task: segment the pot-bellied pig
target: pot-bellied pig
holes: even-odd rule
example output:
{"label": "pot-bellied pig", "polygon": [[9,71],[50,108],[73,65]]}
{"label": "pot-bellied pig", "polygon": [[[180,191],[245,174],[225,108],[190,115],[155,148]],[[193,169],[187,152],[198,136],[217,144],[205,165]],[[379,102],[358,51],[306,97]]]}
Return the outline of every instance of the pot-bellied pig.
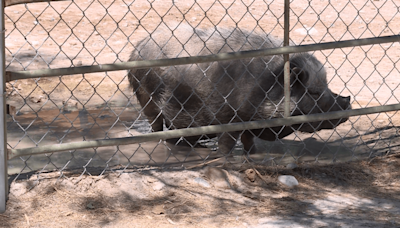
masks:
{"label": "pot-bellied pig", "polygon": [[[228,61],[143,69],[133,69],[129,71],[129,81],[137,98],[152,126],[153,131],[163,131],[163,123],[170,129],[174,129],[260,120],[283,117],[284,103],[284,94],[283,57],[279,55]],[[139,60],[147,60],[213,54],[229,52],[273,48],[281,46],[281,41],[269,35],[255,33],[236,28],[231,29],[217,28],[202,30],[185,26],[181,35],[160,31],[140,41],[131,55],[130,61]],[[290,54],[291,82],[291,115],[301,115],[351,109],[350,97],[343,97],[334,93],[328,88],[325,67],[310,53]],[[332,129],[348,119],[337,119],[327,121],[313,122],[295,125],[218,134],[218,150],[224,153],[230,153],[239,137],[246,151],[254,153],[253,138],[257,137],[270,141],[282,138],[297,130],[310,133],[323,129]],[[200,137],[185,137],[190,144],[195,144]]]}

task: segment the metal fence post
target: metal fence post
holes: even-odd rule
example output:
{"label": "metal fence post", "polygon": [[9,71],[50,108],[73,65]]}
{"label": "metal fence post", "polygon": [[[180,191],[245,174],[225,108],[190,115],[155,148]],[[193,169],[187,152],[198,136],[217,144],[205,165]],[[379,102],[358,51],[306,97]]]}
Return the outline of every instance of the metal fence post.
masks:
{"label": "metal fence post", "polygon": [[5,93],[6,95],[5,82],[5,35],[4,12],[4,1],[1,1],[0,10],[0,22],[1,26],[0,33],[1,33],[0,40],[0,71],[1,75],[0,80],[0,98],[1,96],[0,103],[0,213],[5,212],[6,208],[6,203],[8,196],[8,180],[7,157],[7,149],[6,118],[6,100]]}
{"label": "metal fence post", "polygon": [[[290,115],[290,67],[289,54],[285,54],[283,55],[284,59],[284,117],[289,117]],[[284,5],[284,41],[283,45],[284,47],[289,46],[289,34],[290,26],[289,22],[290,18],[290,0],[285,0]]]}

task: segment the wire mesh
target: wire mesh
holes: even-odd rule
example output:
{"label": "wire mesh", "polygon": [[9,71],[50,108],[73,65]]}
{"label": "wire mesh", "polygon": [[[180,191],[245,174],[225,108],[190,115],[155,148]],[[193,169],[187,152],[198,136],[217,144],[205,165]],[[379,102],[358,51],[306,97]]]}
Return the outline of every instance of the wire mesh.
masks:
{"label": "wire mesh", "polygon": [[[229,46],[232,32],[221,35],[220,31],[228,28],[249,35],[258,34],[262,37],[283,37],[284,12],[283,1],[126,1],[96,0],[92,1],[76,0],[62,2],[38,3],[13,6],[6,8],[6,65],[8,71],[27,70],[81,66],[124,62],[131,58],[131,52],[142,52],[139,42],[146,38],[161,50],[150,57],[159,58],[164,57],[196,56],[201,51],[209,53],[240,50],[250,43],[246,38],[240,47]],[[134,91],[130,88],[127,71],[118,71],[12,81],[7,84],[7,102],[16,107],[16,114],[8,119],[8,147],[14,149],[80,141],[131,136],[151,132],[151,123],[158,120],[162,113],[158,112],[152,121],[143,111],[147,107],[153,104],[151,99],[140,106],[136,99],[137,89],[143,88],[142,83]],[[259,152],[252,156],[252,161],[262,164],[301,162],[323,162],[344,161],[394,152],[398,149],[397,111],[365,116],[353,117],[334,129],[307,133],[295,132],[282,139],[271,142],[255,139],[255,144]],[[183,167],[227,155],[216,148],[221,146],[214,137],[205,136],[196,138],[183,137],[173,142],[158,141],[135,145],[73,150],[68,152],[16,158],[9,161],[9,173],[42,172],[48,170],[55,170],[61,173],[64,169],[81,168],[82,174],[90,172],[90,168],[99,168],[104,171],[149,166],[174,166]],[[338,1],[291,1],[290,32],[291,43],[297,45],[392,35],[398,34],[399,28],[398,4],[393,1],[342,2]],[[318,51],[312,53],[323,65],[327,74],[327,84],[332,91],[343,96],[351,96],[351,106],[355,108],[399,103],[398,80],[397,82],[399,49],[398,43]],[[165,120],[174,122],[174,126],[158,125],[158,130],[169,128],[198,126],[197,119],[190,115],[190,122],[183,126],[175,126],[187,109],[179,109],[178,115]],[[240,140],[231,152],[232,157],[224,159],[222,163],[241,162],[242,146]],[[183,78],[187,77],[185,68],[165,67],[166,75],[174,73]],[[237,62],[245,68],[239,79],[246,79],[252,60],[242,60]],[[182,27],[193,31],[217,31],[208,36],[194,36]],[[311,105],[314,112],[321,111],[317,101],[328,93],[323,91],[321,96],[315,97]],[[206,75],[209,68],[196,64],[187,66]],[[147,90],[149,97],[157,96],[156,88],[162,84],[153,83],[154,88]],[[236,107],[230,103],[226,106],[236,111],[250,99],[243,99]],[[166,38],[167,45],[160,45],[156,37],[161,32]],[[225,133],[225,140],[236,141],[239,134]],[[215,36],[222,41],[219,49],[211,49]],[[234,122],[232,119],[215,118],[216,123]],[[174,56],[166,54],[173,43],[175,50]],[[295,105],[312,94],[311,88]],[[235,88],[242,89],[246,83],[236,83]],[[199,50],[191,49],[195,43],[203,47]],[[212,90],[216,95],[227,96],[218,90]],[[209,105],[205,103],[197,108],[207,109]],[[196,91],[192,90],[189,97],[197,96]],[[261,47],[252,44],[250,49],[257,49]],[[183,107],[189,101],[179,101]],[[282,88],[277,81],[274,88]],[[273,101],[274,107],[282,101]],[[219,66],[214,62],[206,66]],[[277,129],[276,134],[286,129]],[[252,84],[251,91],[258,86]],[[172,95],[168,101],[177,97]],[[258,69],[265,71],[268,67]]]}

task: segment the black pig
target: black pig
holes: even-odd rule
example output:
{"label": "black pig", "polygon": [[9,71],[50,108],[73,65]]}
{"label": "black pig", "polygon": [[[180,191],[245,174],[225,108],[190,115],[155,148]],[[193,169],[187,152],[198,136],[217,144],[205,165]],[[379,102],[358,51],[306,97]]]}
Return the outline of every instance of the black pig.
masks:
{"label": "black pig", "polygon": [[[129,71],[129,81],[137,98],[150,122],[154,131],[163,131],[163,121],[169,129],[174,129],[260,120],[283,117],[284,90],[283,68],[284,62],[282,56],[267,56],[260,58],[256,58],[217,62],[146,69],[133,69]],[[182,36],[176,35],[171,37],[171,32],[159,31],[140,41],[131,55],[130,60],[145,60],[214,54],[227,52],[274,48],[280,46],[282,42],[272,36],[243,30],[218,28],[205,30],[192,28],[188,26],[181,26]],[[350,97],[343,97],[331,92],[327,85],[326,72],[322,64],[310,53],[290,54],[291,82],[291,115],[299,115],[351,109]],[[296,130],[304,132],[313,132],[323,129],[332,129],[348,119],[337,119],[328,121],[313,122],[295,125],[220,134],[218,138],[219,151],[223,153],[230,153],[240,135],[245,151],[254,152],[253,139],[255,137],[270,141],[282,138],[290,134]],[[188,142],[195,144],[199,137],[185,137]]]}

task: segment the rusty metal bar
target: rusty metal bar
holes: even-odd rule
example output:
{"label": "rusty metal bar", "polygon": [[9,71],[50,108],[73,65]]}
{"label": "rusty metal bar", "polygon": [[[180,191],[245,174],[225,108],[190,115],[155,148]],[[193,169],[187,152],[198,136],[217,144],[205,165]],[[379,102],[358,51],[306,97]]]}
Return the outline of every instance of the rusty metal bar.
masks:
{"label": "rusty metal bar", "polygon": [[71,150],[119,145],[124,145],[152,141],[157,141],[161,139],[177,138],[184,136],[192,136],[206,134],[212,134],[224,132],[237,131],[274,127],[286,125],[287,126],[300,123],[320,121],[324,120],[346,118],[351,116],[355,116],[400,110],[400,104],[380,106],[366,108],[332,112],[308,115],[296,116],[266,120],[216,125],[167,131],[157,132],[131,137],[120,138],[99,140],[78,142],[43,146],[19,149],[8,149],[8,159],[21,156],[40,154],[58,152]]}
{"label": "rusty metal bar", "polygon": [[307,45],[282,47],[269,49],[224,53],[212,55],[187,57],[168,59],[137,61],[89,66],[85,66],[70,68],[46,69],[40,70],[8,72],[6,74],[6,80],[8,81],[31,78],[48,77],[89,73],[111,71],[126,70],[134,68],[146,68],[189,64],[231,60],[256,57],[261,57],[271,55],[278,55],[304,52],[348,47],[368,45],[393,42],[400,42],[400,35],[395,35],[393,36],[388,36],[375,38],[357,39],[351,40]]}

